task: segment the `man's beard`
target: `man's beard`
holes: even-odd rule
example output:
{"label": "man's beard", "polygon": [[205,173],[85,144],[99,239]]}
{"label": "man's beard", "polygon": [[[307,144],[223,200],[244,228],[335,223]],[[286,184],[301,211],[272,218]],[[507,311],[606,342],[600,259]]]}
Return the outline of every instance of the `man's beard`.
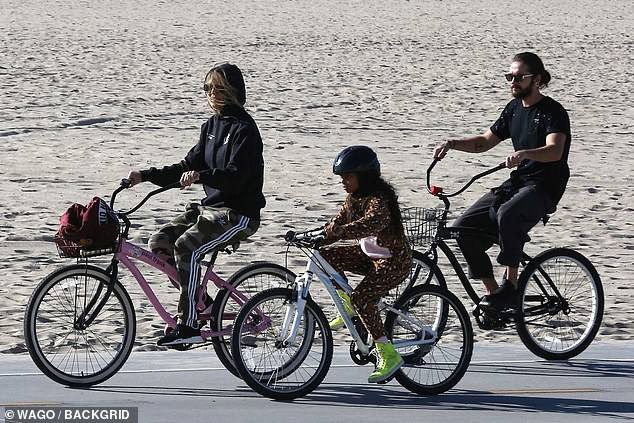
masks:
{"label": "man's beard", "polygon": [[529,88],[523,89],[520,87],[516,90],[511,89],[511,93],[514,98],[522,99],[527,97],[531,95],[532,93],[532,86],[527,87]]}

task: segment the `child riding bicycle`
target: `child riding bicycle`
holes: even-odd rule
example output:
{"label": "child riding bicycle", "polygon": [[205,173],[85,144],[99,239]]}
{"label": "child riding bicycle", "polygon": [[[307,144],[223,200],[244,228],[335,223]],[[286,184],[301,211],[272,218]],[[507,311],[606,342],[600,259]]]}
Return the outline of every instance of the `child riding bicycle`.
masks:
{"label": "child riding bicycle", "polygon": [[[379,160],[373,150],[364,146],[352,146],[341,151],[334,161],[333,173],[341,176],[343,185],[348,195],[340,211],[326,227],[327,242],[331,243],[343,239],[359,239],[359,245],[331,246],[319,250],[323,257],[339,272],[348,271],[366,276],[348,297],[342,290],[338,292],[350,314],[356,312],[374,339],[378,357],[377,367],[367,381],[377,383],[388,379],[403,365],[403,360],[387,338],[377,305],[378,301],[407,277],[411,269],[412,253],[405,235],[396,193],[393,187],[381,177]],[[340,316],[329,324],[333,330],[343,326],[343,318]]]}
{"label": "child riding bicycle", "polygon": [[[242,74],[239,68],[233,64],[223,63],[214,66],[206,75],[203,87],[213,114],[202,126],[199,140],[181,162],[158,169],[153,167],[142,171],[131,171],[128,176],[132,185],[148,181],[160,186],[165,186],[179,181],[184,188],[198,181],[203,184],[206,196],[199,204],[189,204],[184,212],[153,235],[148,242],[150,249],[176,265],[180,284],[180,296],[178,306],[178,324],[176,329],[158,340],[157,344],[165,346],[180,344],[202,343],[203,339],[197,326],[196,295],[200,277],[199,261],[206,254],[214,252],[247,238],[258,230],[260,218],[260,209],[264,207],[265,201],[262,191],[263,183],[264,163],[262,155],[263,145],[256,123],[245,110],[246,90]],[[206,296],[205,302],[209,309],[211,300]]]}

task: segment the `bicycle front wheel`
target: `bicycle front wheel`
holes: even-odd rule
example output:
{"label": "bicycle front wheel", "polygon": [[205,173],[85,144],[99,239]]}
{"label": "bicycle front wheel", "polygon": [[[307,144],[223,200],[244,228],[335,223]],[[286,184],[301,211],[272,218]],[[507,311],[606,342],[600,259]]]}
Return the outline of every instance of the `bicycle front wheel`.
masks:
{"label": "bicycle front wheel", "polygon": [[212,339],[212,343],[217,356],[224,366],[236,377],[240,377],[234,363],[231,353],[231,332],[234,321],[242,306],[248,299],[258,293],[271,288],[287,286],[295,281],[295,275],[292,271],[273,263],[259,263],[242,267],[226,281],[238,292],[225,288],[219,290],[214,301],[211,312],[212,317],[211,326],[212,330],[220,334]]}
{"label": "bicycle front wheel", "polygon": [[423,395],[435,395],[449,390],[459,382],[469,366],[473,349],[473,333],[469,315],[457,297],[447,290],[433,285],[422,285],[406,290],[394,306],[400,313],[388,312],[385,324],[386,334],[404,360],[404,366],[394,375],[398,382],[408,390]]}
{"label": "bicycle front wheel", "polygon": [[288,343],[285,339],[288,334],[282,331],[287,317],[294,315],[295,306],[292,289],[274,288],[256,295],[245,304],[236,319],[233,331],[232,351],[236,367],[242,378],[253,390],[264,396],[279,400],[291,400],[305,395],[313,391],[324,379],[332,362],[333,346],[332,335],[325,315],[312,299],[307,300],[294,343]]}
{"label": "bicycle front wheel", "polygon": [[539,254],[529,263],[518,279],[518,285],[521,301],[521,306],[516,325],[519,337],[529,350],[538,356],[548,360],[562,360],[574,357],[586,349],[595,337],[602,321],[604,306],[604,294],[600,277],[591,262],[579,252],[565,248],[554,248]]}
{"label": "bicycle front wheel", "polygon": [[103,308],[90,325],[85,328],[77,323],[77,318],[83,313],[93,297],[99,293],[99,299],[105,295],[110,276],[100,268],[84,265],[73,265],[61,269],[47,276],[34,291],[27,306],[24,322],[25,341],[30,355],[36,365],[46,376],[59,383],[73,387],[85,387],[101,383],[114,375],[126,361],[132,349],[135,336],[135,312],[129,296],[121,284],[117,280],[112,292]]}

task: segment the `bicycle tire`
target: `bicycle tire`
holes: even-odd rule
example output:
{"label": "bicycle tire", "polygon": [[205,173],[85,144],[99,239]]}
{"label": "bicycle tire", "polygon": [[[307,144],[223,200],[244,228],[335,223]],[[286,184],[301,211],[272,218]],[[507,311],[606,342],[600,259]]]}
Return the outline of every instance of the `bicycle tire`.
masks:
{"label": "bicycle tire", "polygon": [[[439,267],[430,258],[420,251],[414,250],[412,252],[412,269],[409,276],[397,287],[390,291],[386,297],[395,303],[398,298],[406,289],[426,283],[439,286],[446,289],[447,286],[445,278]],[[429,277],[430,271],[431,273],[431,277]],[[424,271],[425,268],[429,270]]]}
{"label": "bicycle tire", "polygon": [[[25,312],[24,325],[25,342],[30,355],[37,367],[49,378],[61,384],[73,387],[87,387],[102,383],[117,373],[129,356],[134,344],[136,324],[134,307],[128,293],[117,279],[106,305],[91,325],[83,331],[73,327],[74,315],[64,316],[70,309],[65,307],[61,300],[74,300],[73,313],[77,306],[78,291],[82,289],[76,280],[89,277],[102,284],[109,284],[110,276],[103,269],[88,265],[70,265],[57,270],[45,277],[35,289],[30,298]],[[99,329],[100,317],[104,319],[108,318],[114,323],[123,323],[123,329],[121,340],[115,353],[102,369],[94,371],[94,365],[104,358],[101,354],[90,359],[91,342],[96,345],[100,344],[105,347],[111,338],[100,339],[94,331]],[[75,341],[85,341],[85,345],[75,343],[57,365],[51,360],[57,355],[56,351],[50,358],[44,350],[44,343],[51,340],[43,337],[43,332],[56,330],[53,328],[39,329],[45,324],[51,326],[56,318],[67,318],[63,325],[50,335],[59,340],[62,335],[62,330],[74,331]],[[60,307],[54,309],[47,318],[43,305],[43,300],[58,284],[61,291],[57,296]],[[85,351],[84,368],[80,359],[72,358],[71,370],[58,368],[65,363],[67,367],[71,358],[65,359],[73,350]],[[118,312],[108,315],[113,306],[107,307],[113,300],[120,305],[122,316],[118,316]],[[60,343],[65,343],[70,335],[69,331]],[[74,286],[74,295],[70,295]],[[93,372],[89,372],[88,364]],[[118,333],[118,328],[113,331]]]}
{"label": "bicycle tire", "polygon": [[[295,280],[296,275],[291,271],[279,265],[273,263],[263,262],[245,266],[234,273],[226,282],[232,286],[239,289],[246,281],[259,275],[266,275],[275,277],[279,279],[281,284],[287,285]],[[218,292],[213,303],[211,311],[211,327],[212,331],[219,332],[225,328],[225,312],[228,307],[238,307],[235,313],[239,313],[239,306],[231,297],[231,291],[226,288],[221,288]],[[230,335],[213,337],[211,341],[215,352],[220,361],[230,373],[239,378],[240,376],[234,364],[231,352],[231,333]],[[269,282],[269,286],[249,287],[245,295],[252,293],[254,291],[260,292],[267,289],[273,288]]]}
{"label": "bicycle tire", "polygon": [[[237,370],[244,381],[255,391],[261,395],[278,400],[292,400],[306,395],[318,387],[327,374],[331,363],[334,349],[332,337],[327,318],[317,304],[311,298],[307,299],[304,314],[304,322],[309,321],[318,328],[309,330],[311,347],[317,345],[315,340],[319,340],[322,350],[318,364],[308,369],[315,369],[315,373],[306,381],[293,388],[278,382],[288,380],[290,374],[280,369],[282,373],[278,378],[268,370],[251,369],[252,363],[247,364],[245,355],[249,355],[249,348],[258,348],[242,344],[243,334],[250,332],[248,319],[254,316],[253,310],[260,308],[265,302],[277,299],[286,304],[292,302],[293,290],[286,288],[274,288],[262,292],[251,298],[243,307],[236,319],[233,331],[232,352]],[[313,357],[318,354],[310,354],[311,351],[300,348],[297,353],[291,353],[292,360],[285,360],[295,371],[309,356]],[[277,340],[275,351],[265,345],[263,349],[278,354],[284,354],[278,350],[289,348],[278,344],[280,340]],[[256,365],[265,364],[270,361],[259,359]],[[270,326],[274,330],[278,327],[275,323]],[[260,332],[259,334],[266,338],[266,333]],[[321,336],[315,336],[318,330]],[[302,340],[302,346],[307,344]],[[305,318],[311,316],[310,320]]]}
{"label": "bicycle tire", "polygon": [[[396,380],[404,387],[412,392],[423,395],[435,395],[445,392],[455,386],[463,377],[469,366],[473,350],[473,331],[468,313],[457,297],[449,291],[441,287],[427,284],[408,289],[401,297],[394,307],[402,312],[411,313],[411,307],[426,302],[425,296],[439,298],[440,306],[435,305],[447,311],[443,321],[429,324],[433,330],[435,324],[439,326],[435,329],[437,338],[433,345],[415,347],[407,354],[400,352],[406,363],[395,374]],[[447,363],[431,363],[435,358],[436,350],[441,359],[446,360],[459,353],[457,364],[453,370],[447,372],[447,376],[437,379],[429,376],[431,372],[436,371],[440,372],[441,367]],[[386,336],[394,342],[396,325],[403,327],[403,323],[399,324],[399,316],[393,312],[388,312],[385,324]],[[418,372],[424,372],[427,376],[416,381],[410,374],[409,369],[414,369]],[[451,329],[459,325],[460,334],[456,334]],[[418,320],[427,321],[423,316],[413,316]],[[455,312],[455,317],[450,314],[451,309]],[[448,343],[440,345],[445,339]],[[427,383],[432,379],[435,383]],[[422,382],[424,378],[426,383]]]}
{"label": "bicycle tire", "polygon": [[[600,327],[603,315],[604,305],[604,293],[600,276],[590,261],[580,253],[574,250],[566,248],[553,248],[540,253],[529,262],[518,278],[518,288],[521,302],[516,323],[516,329],[521,340],[528,349],[536,355],[547,360],[565,360],[576,356],[585,350],[594,339]],[[577,340],[562,348],[556,349],[559,345],[565,344],[564,336],[579,332],[579,324],[568,317],[573,310],[581,310],[583,297],[579,293],[579,288],[572,289],[563,281],[553,281],[562,296],[571,308],[567,313],[563,310],[556,311],[557,305],[548,312],[547,324],[535,324],[534,317],[539,315],[534,311],[538,306],[532,305],[534,301],[546,299],[544,293],[536,291],[536,278],[545,281],[539,270],[541,267],[553,280],[553,275],[557,278],[562,277],[566,279],[575,273],[569,266],[575,266],[580,269],[576,278],[585,277],[589,283],[590,297],[590,316],[582,327],[583,331]],[[538,333],[531,327],[548,327],[548,323],[553,330],[553,335],[544,339],[550,345],[548,346],[538,340]],[[564,322],[569,322],[564,333],[556,329]],[[552,290],[549,301],[558,301]],[[548,271],[553,265],[558,267]]]}

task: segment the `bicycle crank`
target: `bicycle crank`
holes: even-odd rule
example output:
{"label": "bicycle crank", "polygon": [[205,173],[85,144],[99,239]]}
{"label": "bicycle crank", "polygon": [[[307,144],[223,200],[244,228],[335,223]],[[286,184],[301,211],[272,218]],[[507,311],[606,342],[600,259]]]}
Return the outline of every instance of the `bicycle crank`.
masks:
{"label": "bicycle crank", "polygon": [[351,341],[350,346],[350,356],[353,362],[358,365],[365,365],[369,363],[376,364],[376,356],[372,352],[375,347],[372,346],[368,355],[363,354],[358,348],[355,341]]}

